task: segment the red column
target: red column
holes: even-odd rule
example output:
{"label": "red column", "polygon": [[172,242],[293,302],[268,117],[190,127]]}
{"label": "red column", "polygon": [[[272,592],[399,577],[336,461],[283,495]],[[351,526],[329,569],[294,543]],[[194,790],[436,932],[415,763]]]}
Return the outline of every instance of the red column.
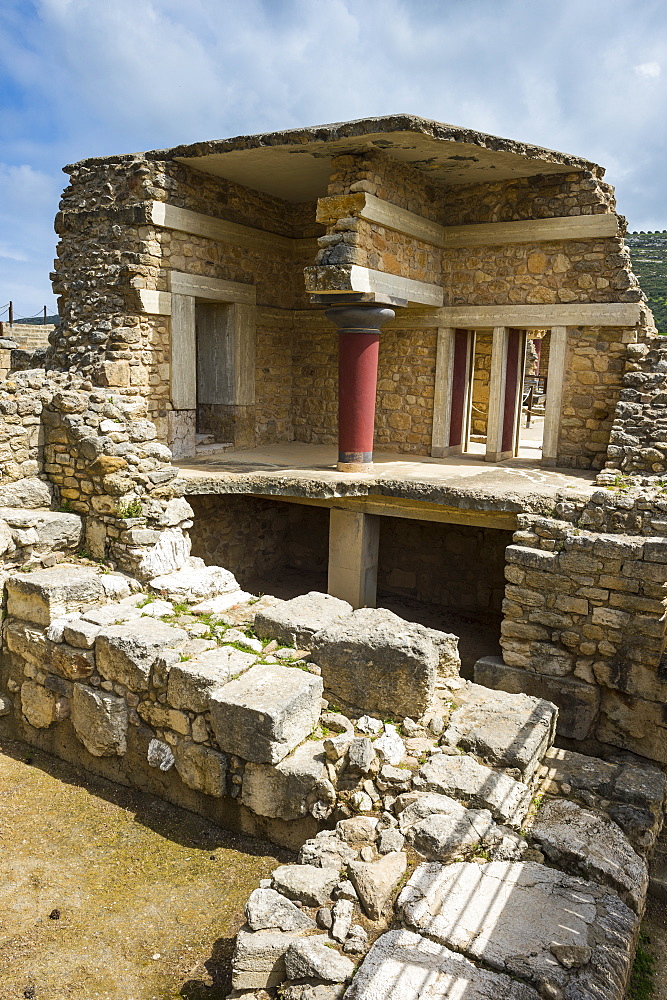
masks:
{"label": "red column", "polygon": [[373,304],[335,305],[325,313],[339,328],[338,452],[338,470],[346,472],[370,472],[373,467],[373,445],[380,327],[396,316],[393,309]]}

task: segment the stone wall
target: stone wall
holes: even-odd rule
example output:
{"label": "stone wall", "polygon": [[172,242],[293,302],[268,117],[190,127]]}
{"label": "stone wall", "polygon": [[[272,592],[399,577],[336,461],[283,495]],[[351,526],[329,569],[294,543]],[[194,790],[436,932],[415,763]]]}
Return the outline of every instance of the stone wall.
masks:
{"label": "stone wall", "polygon": [[667,469],[667,394],[665,390],[665,373],[667,369],[667,345],[661,337],[634,345],[628,351],[628,361],[615,411],[607,457],[607,468],[631,476],[642,474],[652,476],[663,474]]}
{"label": "stone wall", "polygon": [[472,397],[471,433],[477,437],[486,438],[490,390],[491,357],[492,347],[492,333],[488,331],[477,331],[475,345]]}
{"label": "stone wall", "polygon": [[429,522],[383,516],[381,520],[378,590],[383,593],[404,595],[426,603],[476,612],[500,612],[503,599],[504,585],[505,547],[511,543],[512,533],[498,529]]}
{"label": "stone wall", "polygon": [[[521,515],[513,545],[507,549],[506,585],[501,642],[505,666],[481,664],[475,674],[481,682],[490,683],[494,677],[500,687],[540,692],[561,706],[560,729],[563,736],[579,740],[591,739],[624,747],[663,763],[667,762],[667,731],[664,713],[667,685],[665,671],[667,543],[663,534],[667,507],[660,497],[620,497],[602,493],[580,511],[569,511],[569,520]],[[565,503],[557,513],[568,513]]]}

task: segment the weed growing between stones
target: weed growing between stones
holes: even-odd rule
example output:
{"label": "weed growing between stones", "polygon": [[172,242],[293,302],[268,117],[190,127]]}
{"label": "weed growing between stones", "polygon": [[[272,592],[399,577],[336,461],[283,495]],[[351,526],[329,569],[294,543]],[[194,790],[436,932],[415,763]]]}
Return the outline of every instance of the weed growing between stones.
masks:
{"label": "weed growing between stones", "polygon": [[655,968],[655,959],[644,946],[650,942],[645,934],[641,933],[635,956],[626,1000],[650,1000],[654,996],[655,988],[654,972]]}

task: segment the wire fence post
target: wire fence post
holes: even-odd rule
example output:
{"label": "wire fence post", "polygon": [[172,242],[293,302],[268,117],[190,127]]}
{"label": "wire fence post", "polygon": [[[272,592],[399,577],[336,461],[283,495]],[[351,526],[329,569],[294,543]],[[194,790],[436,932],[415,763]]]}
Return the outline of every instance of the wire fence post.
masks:
{"label": "wire fence post", "polygon": [[43,325],[46,325],[47,321],[47,309],[46,305],[44,305],[43,310]]}
{"label": "wire fence post", "polygon": [[10,299],[9,306],[9,325],[13,327],[14,316],[13,303]]}

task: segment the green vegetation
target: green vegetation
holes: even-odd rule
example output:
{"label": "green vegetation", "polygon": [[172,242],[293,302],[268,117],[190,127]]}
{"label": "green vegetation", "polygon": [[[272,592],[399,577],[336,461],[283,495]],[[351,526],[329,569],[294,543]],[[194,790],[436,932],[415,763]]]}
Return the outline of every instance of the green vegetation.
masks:
{"label": "green vegetation", "polygon": [[143,514],[143,508],[140,500],[136,499],[129,501],[118,501],[116,508],[116,515],[120,518],[129,519],[140,518]]}
{"label": "green vegetation", "polygon": [[630,983],[626,996],[626,1000],[651,1000],[654,996],[655,987],[654,974],[655,958],[648,952],[644,946],[648,941],[646,935],[640,933],[639,940],[632,970]]}
{"label": "green vegetation", "polygon": [[657,328],[663,334],[667,334],[667,231],[650,233],[628,233],[625,239],[630,251],[633,270],[640,282],[641,286],[647,297],[654,316]]}

